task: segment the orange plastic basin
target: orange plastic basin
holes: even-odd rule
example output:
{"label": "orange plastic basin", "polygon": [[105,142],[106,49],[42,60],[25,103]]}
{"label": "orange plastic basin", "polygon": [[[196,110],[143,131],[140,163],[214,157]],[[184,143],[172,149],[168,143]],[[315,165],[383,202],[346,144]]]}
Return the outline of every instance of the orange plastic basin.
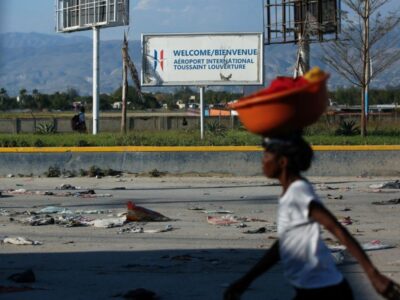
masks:
{"label": "orange plastic basin", "polygon": [[239,118],[248,131],[265,136],[274,136],[287,133],[301,129],[317,121],[327,107],[328,99],[326,84],[329,74],[324,74],[321,78],[313,82],[307,83],[303,86],[270,94],[266,94],[264,89],[248,96],[240,99],[235,103],[231,104],[230,107],[238,112]]}

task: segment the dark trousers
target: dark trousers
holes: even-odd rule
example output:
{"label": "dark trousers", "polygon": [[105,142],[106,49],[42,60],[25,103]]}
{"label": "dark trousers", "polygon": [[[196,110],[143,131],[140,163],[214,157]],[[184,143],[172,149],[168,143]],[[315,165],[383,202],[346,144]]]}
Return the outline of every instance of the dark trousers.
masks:
{"label": "dark trousers", "polygon": [[296,288],[296,295],[294,300],[354,300],[353,296],[352,291],[347,281],[343,280],[342,282],[336,285],[321,288],[309,289],[302,289]]}

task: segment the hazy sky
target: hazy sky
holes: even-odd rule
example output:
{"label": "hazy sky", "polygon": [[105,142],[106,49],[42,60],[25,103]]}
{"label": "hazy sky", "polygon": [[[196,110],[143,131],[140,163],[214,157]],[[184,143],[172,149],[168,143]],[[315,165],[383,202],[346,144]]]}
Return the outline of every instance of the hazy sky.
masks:
{"label": "hazy sky", "polygon": [[[141,33],[158,33],[171,32],[175,33],[202,32],[261,32],[263,28],[263,0],[130,0],[130,38],[140,39]],[[0,33],[9,32],[24,32],[55,33],[55,0],[0,0]],[[122,39],[123,28],[109,28],[101,30],[101,39]],[[85,33],[79,32],[74,35],[91,35],[90,31]]]}

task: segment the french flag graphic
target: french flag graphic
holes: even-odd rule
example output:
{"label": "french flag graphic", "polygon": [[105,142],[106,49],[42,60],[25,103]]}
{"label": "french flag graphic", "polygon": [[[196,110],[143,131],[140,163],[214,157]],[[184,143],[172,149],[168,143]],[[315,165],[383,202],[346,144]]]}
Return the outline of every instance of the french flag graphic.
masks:
{"label": "french flag graphic", "polygon": [[159,62],[161,70],[163,71],[164,67],[164,50],[159,50],[161,51],[154,50],[154,69],[157,70],[158,64]]}

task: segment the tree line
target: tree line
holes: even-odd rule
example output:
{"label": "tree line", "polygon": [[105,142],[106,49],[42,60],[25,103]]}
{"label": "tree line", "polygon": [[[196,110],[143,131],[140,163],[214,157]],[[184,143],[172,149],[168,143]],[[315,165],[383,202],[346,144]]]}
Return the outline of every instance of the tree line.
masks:
{"label": "tree line", "polygon": [[[92,96],[80,96],[77,90],[70,88],[63,92],[56,92],[52,94],[48,94],[42,93],[35,89],[30,93],[25,89],[21,89],[17,97],[9,96],[5,88],[0,88],[0,109],[3,111],[17,109],[27,109],[39,111],[44,110],[73,110],[73,102],[80,102],[90,109],[92,102]],[[173,92],[168,93],[162,92],[144,93],[144,101],[141,100],[133,87],[129,87],[127,100],[129,104],[127,109],[134,110],[159,109],[165,103],[170,110],[177,109],[176,101],[181,100],[187,104],[193,101],[193,96],[195,96],[194,102],[199,102],[199,96],[197,91],[189,87],[178,88]],[[379,89],[371,89],[369,93],[370,105],[400,103],[400,87],[395,88]],[[334,91],[329,91],[329,96],[332,101],[342,105],[359,105],[359,100],[360,88],[354,87],[348,88],[339,88]],[[206,90],[204,97],[204,101],[206,105],[215,104],[225,104],[231,101],[238,99],[243,96],[241,93],[233,93],[226,91],[220,91]],[[100,94],[100,110],[113,110],[113,103],[121,101],[122,88],[120,87],[111,94]]]}
{"label": "tree line", "polygon": [[[369,105],[386,104],[393,104],[395,103],[400,104],[400,87],[392,88],[380,89],[369,89]],[[342,105],[360,105],[360,99],[361,88],[357,87],[351,87],[349,88],[339,88],[334,91],[329,91],[329,96],[332,101]]]}

